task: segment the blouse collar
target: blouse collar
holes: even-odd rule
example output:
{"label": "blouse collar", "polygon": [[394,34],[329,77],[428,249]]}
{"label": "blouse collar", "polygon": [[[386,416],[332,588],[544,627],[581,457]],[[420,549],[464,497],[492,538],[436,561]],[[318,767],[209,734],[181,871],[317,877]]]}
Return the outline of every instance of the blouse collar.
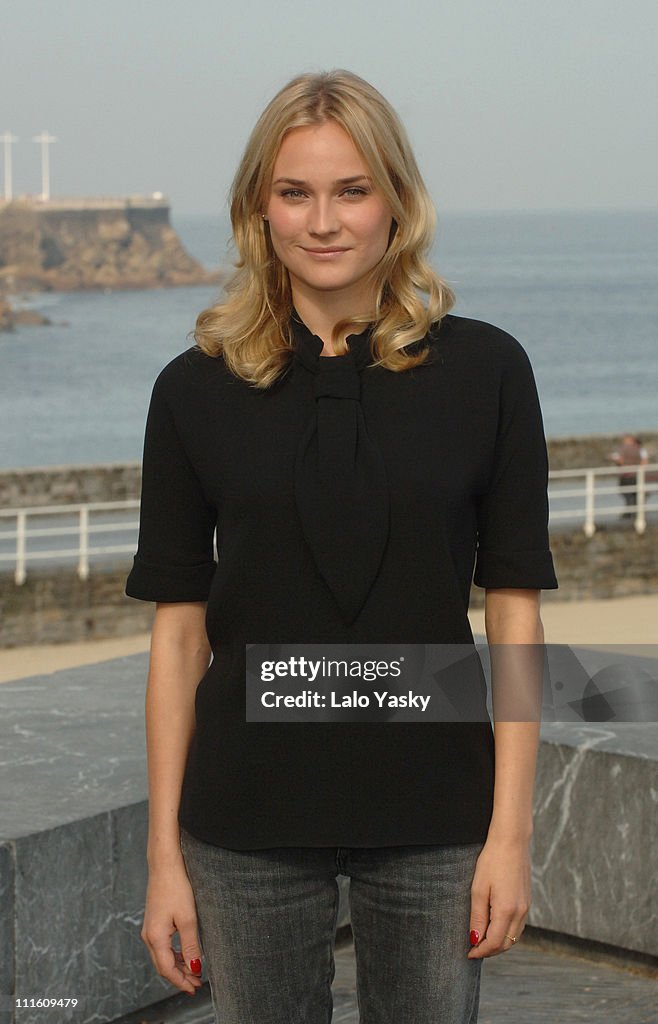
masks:
{"label": "blouse collar", "polygon": [[350,368],[359,371],[373,361],[370,345],[370,340],[373,324],[367,325],[361,333],[349,335],[346,340],[348,350],[345,354],[333,356],[324,356],[320,355],[324,346],[323,340],[312,332],[303,321],[293,306],[290,323],[295,357],[312,372],[333,372]]}
{"label": "blouse collar", "polygon": [[311,371],[313,400],[306,429],[301,431],[294,463],[295,501],[305,539],[312,553],[318,570],[335,599],[346,624],[352,624],[360,612],[375,581],[387,542],[389,527],[389,494],[383,455],[369,433],[361,405],[362,371],[372,360],[370,345],[371,324],[360,334],[347,337],[348,353],[336,356],[320,356],[324,341],[312,333],[293,308],[291,323],[295,361]]}

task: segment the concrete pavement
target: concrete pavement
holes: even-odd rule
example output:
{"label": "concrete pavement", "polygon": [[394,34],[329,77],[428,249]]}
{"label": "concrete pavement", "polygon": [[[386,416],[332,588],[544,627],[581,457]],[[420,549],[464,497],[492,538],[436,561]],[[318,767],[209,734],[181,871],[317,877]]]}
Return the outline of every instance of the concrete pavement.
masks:
{"label": "concrete pavement", "polygon": [[[529,929],[514,949],[483,961],[480,1006],[478,1024],[657,1024],[656,983],[648,972],[641,974],[607,963],[545,948],[529,934]],[[215,1024],[209,990],[206,984],[193,998],[182,993],[158,1005],[120,1019],[114,1024]],[[333,985],[333,1008],[332,1024],[360,1024],[356,996],[356,965],[352,940],[348,939],[335,948],[336,973]],[[395,1024],[415,1024],[410,1019]]]}

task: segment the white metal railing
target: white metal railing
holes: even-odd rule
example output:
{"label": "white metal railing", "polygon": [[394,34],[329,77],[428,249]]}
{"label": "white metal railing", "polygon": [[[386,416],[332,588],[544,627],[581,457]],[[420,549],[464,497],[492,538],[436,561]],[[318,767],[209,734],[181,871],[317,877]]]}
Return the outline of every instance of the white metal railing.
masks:
{"label": "white metal railing", "polygon": [[[135,554],[135,538],[139,523],[134,517],[126,521],[117,521],[117,513],[139,510],[140,501],[136,499],[131,500],[62,505],[38,506],[5,510],[0,510],[0,526],[3,520],[15,520],[15,528],[10,530],[0,529],[0,563],[14,562],[14,580],[19,585],[25,582],[27,574],[27,562],[31,560],[62,560],[77,559],[78,578],[85,579],[89,577],[89,565],[91,556],[114,554]],[[42,538],[50,538],[64,540],[72,536],[76,537],[76,547],[61,546],[28,550],[28,542]],[[95,535],[129,533],[129,539],[123,544],[92,544],[91,540]],[[74,521],[66,524],[56,523],[51,526],[32,526],[29,520],[47,518],[63,518]],[[110,513],[115,522],[92,522],[92,518],[98,513]],[[12,553],[2,550],[6,541],[13,542]]]}
{"label": "white metal railing", "polygon": [[[594,467],[579,469],[553,470],[549,475],[549,492],[550,516],[552,522],[577,518],[582,521],[582,528],[587,537],[592,537],[596,530],[596,522],[607,516],[620,515],[633,518],[635,531],[641,534],[645,532],[647,523],[646,517],[648,502],[658,491],[658,462],[644,465]],[[635,482],[621,485],[619,479],[623,475],[635,475]],[[564,487],[562,482],[580,481],[584,483],[579,487]],[[563,502],[567,505],[564,509],[556,507]],[[626,501],[627,495],[636,500]],[[609,503],[601,505],[601,499]]]}
{"label": "white metal railing", "polygon": [[[0,529],[0,568],[3,563],[14,564],[14,581],[20,585],[26,581],[28,561],[77,559],[77,573],[82,580],[87,578],[92,557],[113,554],[135,554],[139,518],[120,519],[123,514],[139,510],[139,499],[119,501],[42,506],[0,510],[0,528],[4,521],[14,521],[14,529]],[[549,498],[551,523],[569,520],[581,525],[587,537],[591,537],[596,529],[596,523],[609,516],[622,514],[632,516],[637,533],[645,532],[648,501],[658,492],[658,462],[643,466],[630,467],[599,467],[550,471],[549,477]],[[96,536],[128,534],[126,541],[120,544],[91,543]],[[636,474],[636,483],[621,487],[618,479],[622,472]],[[40,548],[32,543],[44,538],[62,541],[62,545]],[[59,517],[69,521],[46,526],[38,523],[41,518],[50,522]],[[623,498],[624,493],[637,495],[634,504],[628,504]],[[103,514],[110,517],[110,522],[95,521]],[[75,536],[75,546],[66,546],[66,540]],[[569,486],[582,480],[581,486]],[[602,498],[609,503],[601,504]]]}

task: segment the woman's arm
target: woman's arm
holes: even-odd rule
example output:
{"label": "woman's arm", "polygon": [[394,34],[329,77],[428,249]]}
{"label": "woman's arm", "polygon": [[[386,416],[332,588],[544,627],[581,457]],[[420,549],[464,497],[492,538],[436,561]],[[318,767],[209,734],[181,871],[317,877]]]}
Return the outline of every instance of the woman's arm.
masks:
{"label": "woman's arm", "polygon": [[[512,944],[504,935],[519,937],[526,919],[531,895],[529,844],[532,834],[532,806],[540,726],[540,721],[498,721],[494,714],[495,771],[493,811],[486,842],[479,857],[472,887],[471,929],[479,932],[480,940],[467,955],[471,958],[490,956],[509,948]],[[540,614],[540,590],[520,589],[492,589],[485,592],[485,626],[488,644],[543,644],[544,637]],[[531,688],[536,686],[537,680],[530,680]]]}
{"label": "woman's arm", "polygon": [[[198,684],[209,664],[211,652],[205,628],[205,602],[157,603],[152,633],[146,700],[146,732],[149,799],[149,821],[147,851],[149,873],[144,920],[141,935],[159,974],[192,996],[200,985],[201,959],[195,901],[182,856],[178,818],[182,783],[189,746],[195,727],[195,696]],[[180,952],[173,948],[171,938],[177,931],[180,938]]]}
{"label": "woman's arm", "polygon": [[[531,840],[532,832],[532,805],[540,726],[540,721],[500,721],[496,719],[494,694],[495,780],[493,812],[488,834],[505,839]],[[488,644],[544,644],[544,634],[540,614],[540,590],[504,590],[486,590],[485,599],[485,627]],[[530,699],[536,696],[537,679],[527,681],[531,690]],[[533,660],[528,657],[528,670]]]}
{"label": "woman's arm", "polygon": [[147,856],[150,867],[181,859],[178,817],[181,789],[187,755],[195,726],[194,702],[197,686],[209,665],[211,652],[205,628],[206,603],[200,602],[157,604],[152,631],[149,669],[146,697],[146,733],[149,799],[149,826]]}

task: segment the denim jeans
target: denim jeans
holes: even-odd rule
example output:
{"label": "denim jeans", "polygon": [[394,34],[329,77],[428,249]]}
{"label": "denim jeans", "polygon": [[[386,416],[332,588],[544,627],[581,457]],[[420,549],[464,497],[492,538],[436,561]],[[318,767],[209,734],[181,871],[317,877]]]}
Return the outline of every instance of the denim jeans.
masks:
{"label": "denim jeans", "polygon": [[333,951],[338,908],[338,874],[350,876],[349,902],[355,953],[360,1024],[476,1024],[478,1013],[481,959],[469,960],[470,885],[482,844],[369,848],[289,847],[236,851],[205,843],[181,828],[181,849],[196,901],[199,936],[217,1024],[329,1024],[333,1016],[331,986],[335,972]]}

